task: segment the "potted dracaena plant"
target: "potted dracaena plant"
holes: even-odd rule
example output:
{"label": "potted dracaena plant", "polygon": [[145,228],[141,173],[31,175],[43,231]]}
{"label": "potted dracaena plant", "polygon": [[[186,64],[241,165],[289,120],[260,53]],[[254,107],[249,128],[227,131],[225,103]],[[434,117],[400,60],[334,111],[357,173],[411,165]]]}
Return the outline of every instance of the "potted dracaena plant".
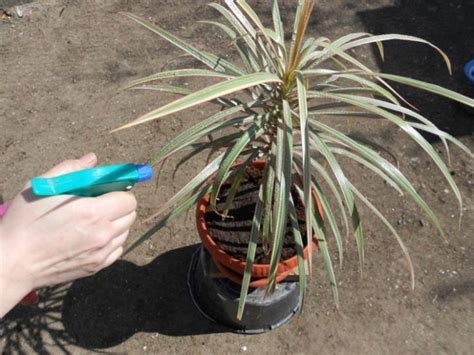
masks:
{"label": "potted dracaena plant", "polygon": [[[361,268],[364,260],[364,238],[359,212],[359,202],[369,208],[388,228],[399,244],[407,260],[413,285],[414,281],[413,269],[408,252],[401,238],[386,218],[352,182],[344,172],[343,158],[354,161],[375,173],[398,191],[413,199],[442,234],[440,223],[432,210],[398,168],[369,145],[345,134],[320,119],[324,117],[375,117],[386,120],[409,135],[430,157],[449,184],[462,208],[460,192],[445,163],[419,131],[437,135],[449,154],[448,141],[473,157],[472,152],[458,140],[438,128],[414,109],[388,82],[403,84],[446,97],[473,108],[474,100],[439,86],[410,78],[374,71],[350,53],[352,48],[375,43],[383,57],[383,41],[398,40],[425,43],[439,53],[451,73],[451,64],[445,53],[434,45],[420,38],[399,34],[373,35],[366,33],[353,33],[332,41],[325,37],[315,38],[306,36],[309,18],[314,6],[314,0],[299,0],[290,43],[285,43],[285,34],[277,1],[272,0],[273,28],[266,27],[245,0],[225,0],[225,6],[215,3],[209,4],[223,16],[224,22],[202,21],[227,35],[240,58],[239,65],[214,54],[199,50],[163,29],[132,14],[124,14],[168,41],[199,61],[204,67],[179,69],[157,73],[131,83],[130,87],[156,90],[183,96],[119,128],[123,129],[155,120],[206,103],[217,105],[216,114],[201,120],[170,141],[150,158],[150,163],[157,164],[186,148],[192,151],[187,157],[207,149],[218,152],[217,156],[168,201],[153,218],[160,217],[154,227],[132,245],[132,249],[151,236],[160,228],[192,206],[198,203],[198,226],[204,245],[210,252],[215,262],[225,270],[240,273],[241,292],[238,302],[238,320],[242,317],[247,295],[252,286],[256,254],[263,251],[268,263],[263,285],[269,295],[291,267],[297,265],[299,272],[299,304],[303,302],[306,275],[304,261],[305,256],[311,269],[311,255],[315,248],[311,236],[316,236],[336,305],[338,301],[336,277],[327,243],[328,231],[334,236],[340,261],[343,254],[343,241],[336,217],[340,216],[346,229],[354,230]],[[254,168],[262,170],[254,180],[254,197],[249,224],[246,249],[238,263],[233,256],[230,265],[223,265],[228,251],[212,250],[213,245],[222,246],[213,236],[205,218],[214,212],[224,224],[234,222],[229,213],[244,184],[251,180]],[[218,82],[197,91],[184,87],[160,85],[160,80],[180,77],[202,77],[214,79]],[[294,251],[291,265],[284,268],[285,258],[282,254],[289,237]]]}

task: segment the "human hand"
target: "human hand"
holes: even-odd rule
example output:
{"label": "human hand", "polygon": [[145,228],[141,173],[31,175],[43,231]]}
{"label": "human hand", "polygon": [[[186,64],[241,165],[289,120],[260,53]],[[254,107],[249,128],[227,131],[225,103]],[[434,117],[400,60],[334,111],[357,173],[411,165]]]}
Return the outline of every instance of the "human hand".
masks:
{"label": "human hand", "polygon": [[[67,195],[55,196],[44,198],[36,197],[32,192],[29,182],[25,187],[13,200],[7,212],[0,222],[0,317],[3,315],[33,289],[65,282],[91,275],[110,265],[120,257],[131,226],[136,218],[136,198],[129,192],[111,192],[95,198],[83,198]],[[88,154],[80,159],[62,162],[43,176],[50,177],[96,166],[97,159],[94,154]]]}

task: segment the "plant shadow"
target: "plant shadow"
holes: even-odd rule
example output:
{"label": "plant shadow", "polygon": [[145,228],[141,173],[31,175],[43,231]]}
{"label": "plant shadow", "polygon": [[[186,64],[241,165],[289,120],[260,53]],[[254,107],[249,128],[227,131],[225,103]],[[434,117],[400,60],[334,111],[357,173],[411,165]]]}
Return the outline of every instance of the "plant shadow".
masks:
{"label": "plant shadow", "polygon": [[171,336],[180,336],[227,332],[230,330],[203,317],[194,305],[187,288],[187,274],[192,255],[200,244],[196,244],[167,252],[159,256],[147,265],[139,266],[127,261],[119,260],[110,267],[90,277],[76,281],[69,287],[65,285],[45,289],[40,292],[41,303],[37,306],[18,306],[0,321],[0,337],[3,341],[2,354],[35,352],[48,355],[47,344],[56,347],[58,352],[69,354],[68,345],[73,345],[95,351],[119,345],[137,332],[146,332]]}
{"label": "plant shadow", "polygon": [[66,348],[66,346],[74,343],[74,339],[65,331],[61,321],[62,303],[67,291],[67,285],[60,285],[43,289],[39,291],[41,301],[39,305],[33,306],[27,306],[19,305],[7,314],[4,318],[0,319],[0,336],[2,347],[0,350],[1,354],[25,354],[30,353],[51,354],[45,348],[45,344],[50,344],[56,347],[58,353],[71,354]]}
{"label": "plant shadow", "polygon": [[[452,63],[453,76],[450,76],[443,59],[434,49],[424,44],[399,41],[391,41],[385,42],[385,61],[379,60],[378,65],[383,72],[408,76],[417,79],[434,83],[459,92],[469,97],[474,97],[474,87],[469,84],[463,73],[463,67],[470,59],[474,59],[474,22],[472,18],[474,11],[474,1],[458,0],[432,0],[428,1],[420,0],[398,0],[397,5],[357,13],[367,31],[374,34],[397,33],[420,37],[431,42],[446,52]],[[457,137],[472,135],[474,131],[474,113],[459,104],[451,102],[446,99],[404,86],[400,91],[406,99],[416,107],[421,109],[420,113],[429,119],[441,129]],[[438,137],[428,134],[424,134],[429,141],[435,141]],[[394,84],[394,88],[402,88]]]}

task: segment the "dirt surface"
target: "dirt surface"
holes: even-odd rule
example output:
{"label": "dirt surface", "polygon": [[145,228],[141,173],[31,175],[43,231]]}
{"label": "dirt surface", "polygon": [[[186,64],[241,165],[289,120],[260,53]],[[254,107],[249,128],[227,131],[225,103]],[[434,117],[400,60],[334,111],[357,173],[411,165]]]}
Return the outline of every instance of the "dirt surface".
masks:
{"label": "dirt surface", "polygon": [[[222,186],[219,200],[216,205],[218,213],[214,212],[209,205],[205,217],[209,233],[216,241],[219,246],[230,255],[242,260],[246,260],[247,254],[247,248],[249,243],[253,217],[258,199],[259,188],[263,177],[263,170],[251,167],[247,171],[236,193],[227,217],[223,218],[223,212],[229,193],[232,181]],[[281,259],[285,260],[290,258],[296,254],[295,244],[291,226],[291,221],[288,215],[287,225],[281,253]],[[296,190],[292,188],[292,195],[295,202],[296,212],[303,240],[306,241],[305,222],[305,212],[304,207],[297,195]],[[264,248],[262,235],[260,235],[257,241],[257,245],[255,257],[255,263],[259,264],[270,263],[270,254],[268,244]]]}
{"label": "dirt surface", "polygon": [[[359,275],[357,255],[352,235],[348,237],[343,269],[336,268],[341,299],[341,314],[336,310],[324,275],[321,255],[314,257],[315,271],[310,283],[303,314],[284,327],[259,336],[236,335],[202,317],[191,303],[186,286],[186,274],[190,258],[198,242],[193,212],[164,228],[150,241],[105,271],[74,283],[41,291],[43,302],[36,308],[16,308],[0,324],[0,348],[5,353],[71,353],[84,354],[99,351],[114,353],[368,353],[472,353],[474,346],[474,281],[473,200],[474,170],[472,161],[456,149],[452,149],[452,171],[464,197],[463,224],[457,228],[458,208],[454,196],[433,165],[414,143],[392,126],[381,121],[337,121],[330,122],[337,128],[387,147],[400,160],[401,168],[439,215],[449,241],[446,245],[420,211],[371,174],[351,164],[345,165],[346,171],[386,214],[404,239],[413,259],[416,273],[416,288],[412,292],[404,258],[396,242],[369,212],[365,210],[366,257],[363,280]],[[206,106],[150,124],[115,134],[108,131],[172,99],[156,93],[120,90],[128,81],[173,66],[179,51],[117,13],[125,11],[152,18],[164,27],[203,48],[209,48],[220,54],[224,53],[227,45],[220,34],[195,22],[204,19],[216,19],[216,14],[203,1],[103,0],[46,0],[32,2],[22,17],[0,15],[0,164],[3,170],[0,180],[0,190],[5,199],[10,199],[26,180],[61,161],[94,150],[102,162],[143,161],[177,133],[214,109]],[[474,91],[462,81],[462,65],[474,56],[473,0],[360,0],[319,1],[310,26],[311,33],[332,38],[355,31],[396,32],[422,36],[440,45],[453,60],[453,77],[449,76],[440,59],[433,50],[416,44],[391,43],[386,45],[386,62],[378,60],[372,48],[359,52],[361,58],[386,71],[408,75],[440,84],[472,96]],[[135,188],[139,202],[139,219],[130,238],[136,238],[149,227],[143,221],[205,163],[204,156],[191,160],[173,176],[173,167],[178,158],[172,159],[163,169],[157,190],[152,182]],[[406,95],[442,128],[457,136],[473,150],[473,116],[446,100],[409,90]],[[268,1],[251,1],[267,22],[270,18]],[[296,1],[284,1],[283,12],[288,23]],[[202,84],[192,80],[191,88]]]}

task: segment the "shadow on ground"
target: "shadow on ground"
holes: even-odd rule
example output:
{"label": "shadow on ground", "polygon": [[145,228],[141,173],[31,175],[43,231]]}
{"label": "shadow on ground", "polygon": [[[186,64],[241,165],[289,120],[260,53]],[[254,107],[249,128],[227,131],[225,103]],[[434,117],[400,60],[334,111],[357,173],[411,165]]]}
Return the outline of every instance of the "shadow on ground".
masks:
{"label": "shadow on ground", "polygon": [[18,306],[10,312],[2,319],[0,319],[0,324],[1,354],[25,354],[29,353],[50,354],[45,348],[45,344],[51,344],[57,347],[58,353],[71,353],[66,349],[66,345],[74,343],[73,339],[68,333],[64,331],[61,320],[62,303],[67,290],[67,286],[57,286],[41,290],[40,295],[41,303],[37,306]]}
{"label": "shadow on ground", "polygon": [[74,338],[77,345],[88,349],[110,347],[121,343],[136,332],[149,332],[175,336],[192,335],[223,332],[225,329],[206,319],[197,310],[192,302],[187,287],[187,274],[190,260],[197,246],[195,245],[173,250],[161,255],[150,263],[142,267],[126,261],[120,261],[95,276],[74,282],[64,299],[62,319],[66,332]]}
{"label": "shadow on ground", "polygon": [[226,332],[227,328],[222,327],[208,320],[199,313],[192,302],[187,287],[187,274],[192,255],[198,245],[194,245],[173,250],[161,255],[150,263],[142,267],[127,261],[120,260],[107,269],[91,277],[76,281],[68,288],[60,287],[43,290],[41,295],[42,303],[37,307],[26,307],[20,306],[8,314],[0,324],[0,336],[5,339],[4,353],[24,353],[26,345],[36,352],[45,353],[44,345],[52,343],[58,346],[64,353],[68,353],[65,346],[71,344],[91,350],[111,347],[120,344],[137,332],[157,333],[172,336],[179,336]]}
{"label": "shadow on ground", "polygon": [[[357,13],[367,31],[375,34],[398,33],[420,37],[432,42],[446,52],[452,62],[453,75],[449,76],[446,66],[442,58],[431,47],[421,44],[398,41],[386,42],[385,62],[379,61],[379,66],[383,72],[399,74],[434,83],[462,93],[470,97],[474,97],[474,87],[469,85],[463,73],[463,67],[470,59],[474,59],[474,23],[472,15],[474,11],[474,0],[399,0],[398,5]],[[418,90],[403,87],[401,91],[408,100],[417,107],[422,109],[421,113],[443,130],[457,137],[471,135],[474,131],[474,113],[470,113],[460,106],[445,99],[429,94],[422,93]],[[427,138],[433,140],[433,136]]]}
{"label": "shadow on ground", "polygon": [[462,297],[466,297],[471,301],[469,302],[474,302],[474,281],[470,281],[462,282],[453,282],[446,285],[440,285],[432,289],[431,294],[434,295],[439,302],[449,302]]}

